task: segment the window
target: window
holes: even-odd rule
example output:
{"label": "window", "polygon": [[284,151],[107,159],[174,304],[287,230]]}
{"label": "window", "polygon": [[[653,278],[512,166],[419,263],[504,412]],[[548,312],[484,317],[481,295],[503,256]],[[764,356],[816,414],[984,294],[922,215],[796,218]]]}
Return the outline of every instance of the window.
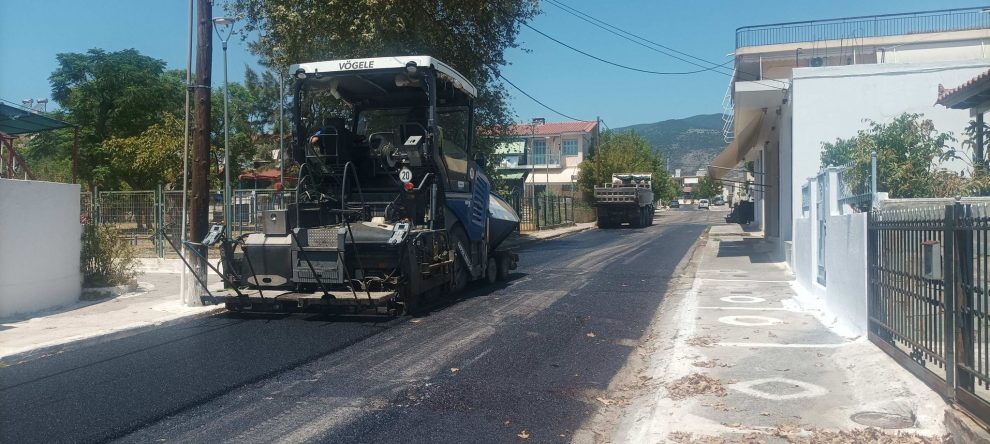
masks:
{"label": "window", "polygon": [[565,156],[576,156],[578,153],[578,145],[577,140],[566,140],[566,139],[562,141],[562,154]]}
{"label": "window", "polygon": [[570,192],[574,191],[574,187],[573,184],[568,183],[566,184],[562,184],[561,187],[561,191],[564,192]]}
{"label": "window", "polygon": [[532,164],[537,165],[547,164],[547,153],[546,140],[541,138],[533,139],[533,160]]}

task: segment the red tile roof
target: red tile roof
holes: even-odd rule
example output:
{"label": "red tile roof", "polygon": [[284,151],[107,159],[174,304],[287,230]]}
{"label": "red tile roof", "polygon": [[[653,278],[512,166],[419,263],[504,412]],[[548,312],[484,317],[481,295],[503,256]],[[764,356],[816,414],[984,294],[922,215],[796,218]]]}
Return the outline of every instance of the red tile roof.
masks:
{"label": "red tile roof", "polygon": [[943,85],[939,84],[938,89],[938,97],[936,103],[948,107],[965,109],[969,107],[967,100],[978,94],[986,92],[990,87],[990,69],[958,86],[947,90]]}
{"label": "red tile roof", "polygon": [[518,136],[543,136],[577,132],[590,132],[594,130],[596,123],[595,121],[575,121],[571,122],[549,122],[542,124],[518,124],[514,125],[509,129],[509,133]]}

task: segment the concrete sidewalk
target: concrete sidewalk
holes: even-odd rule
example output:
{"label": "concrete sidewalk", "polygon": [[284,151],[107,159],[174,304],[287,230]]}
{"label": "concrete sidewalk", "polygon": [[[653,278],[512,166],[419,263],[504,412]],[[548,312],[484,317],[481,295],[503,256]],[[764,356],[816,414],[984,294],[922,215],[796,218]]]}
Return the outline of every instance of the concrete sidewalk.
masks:
{"label": "concrete sidewalk", "polygon": [[[29,360],[69,348],[103,341],[107,341],[200,316],[205,316],[223,311],[223,306],[186,307],[181,304],[179,294],[179,273],[143,273],[137,279],[139,284],[137,291],[114,297],[91,301],[82,301],[70,306],[12,319],[0,320],[0,365]],[[594,223],[585,223],[567,227],[513,235],[505,244],[510,248],[533,242],[551,239],[594,228]],[[211,290],[223,288],[219,278],[211,272],[209,283]],[[167,263],[151,267],[165,270],[178,269],[176,264]]]}
{"label": "concrete sidewalk", "polygon": [[596,222],[589,222],[587,223],[579,223],[569,226],[550,229],[514,233],[502,244],[501,248],[514,248],[527,243],[548,240],[577,233],[595,228]]}
{"label": "concrete sidewalk", "polygon": [[[223,306],[187,307],[182,305],[179,295],[180,275],[176,273],[147,273],[137,276],[138,290],[114,297],[79,302],[70,306],[10,319],[0,320],[0,365],[29,360],[75,346],[113,339],[138,333],[143,330],[177,322],[197,316],[203,316],[222,311]],[[211,274],[209,282],[210,290],[222,288],[222,283],[217,276]]]}
{"label": "concrete sidewalk", "polygon": [[931,442],[945,434],[942,421],[946,405],[940,397],[866,339],[842,337],[820,323],[821,314],[801,307],[787,266],[771,255],[771,246],[755,233],[746,233],[737,225],[714,226],[702,243],[680,282],[672,285],[665,304],[646,337],[639,357],[630,361],[625,382],[616,386],[616,398],[628,403],[609,419],[617,432],[611,442],[876,442],[881,432],[918,434],[925,438],[900,436],[889,442]]}

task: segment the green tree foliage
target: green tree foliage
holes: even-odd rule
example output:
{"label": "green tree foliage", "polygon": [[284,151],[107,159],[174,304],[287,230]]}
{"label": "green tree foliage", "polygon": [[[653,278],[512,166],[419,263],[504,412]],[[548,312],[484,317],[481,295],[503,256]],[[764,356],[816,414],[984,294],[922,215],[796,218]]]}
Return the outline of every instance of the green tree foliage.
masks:
{"label": "green tree foliage", "polygon": [[[120,139],[139,136],[153,125],[161,121],[164,112],[181,115],[183,100],[183,81],[181,72],[166,71],[164,61],[143,55],[133,49],[111,52],[92,48],[85,53],[64,53],[56,55],[58,66],[49,78],[52,89],[52,98],[64,112],[60,117],[81,127],[79,173],[82,180],[109,188],[121,188],[129,178],[113,168],[113,155],[104,142],[113,138]],[[64,136],[53,136],[47,141],[59,143],[47,148],[60,156],[52,159],[64,161],[67,155],[71,156],[71,138],[66,141]],[[45,151],[36,144],[35,149]],[[34,151],[31,156],[42,154]]]}
{"label": "green tree foliage", "polygon": [[676,186],[664,167],[662,156],[652,150],[648,141],[639,135],[632,133],[618,133],[611,131],[602,132],[599,147],[590,158],[579,165],[578,185],[582,192],[589,194],[593,193],[594,185],[602,185],[596,182],[596,168],[599,180],[604,183],[610,181],[612,175],[619,173],[638,173],[647,172],[652,173],[653,192],[656,198],[666,200],[672,199],[676,193]]}
{"label": "green tree foliage", "polygon": [[705,176],[699,181],[698,185],[694,188],[693,193],[695,197],[709,199],[722,194],[722,182],[714,179],[709,176]]}
{"label": "green tree foliage", "polygon": [[949,197],[965,191],[966,183],[960,176],[941,167],[941,163],[957,157],[956,151],[948,145],[955,140],[951,134],[939,132],[931,121],[918,114],[905,113],[886,123],[879,123],[866,119],[867,128],[859,131],[855,137],[822,144],[821,160],[823,167],[849,165],[853,167],[845,173],[849,185],[854,193],[868,192],[871,166],[871,152],[876,152],[878,159],[878,190],[890,193],[891,197],[903,198],[922,197]]}
{"label": "green tree foliage", "polygon": [[[251,46],[252,51],[260,56],[264,65],[275,67],[286,67],[293,63],[319,60],[423,54],[434,56],[453,67],[468,78],[480,90],[476,104],[476,128],[508,128],[514,121],[505,88],[498,78],[500,70],[506,63],[504,54],[507,49],[517,47],[517,37],[520,25],[538,14],[538,2],[534,0],[437,0],[422,2],[402,0],[359,0],[344,2],[313,0],[234,0],[229,4],[232,12],[246,21],[246,32],[261,35]],[[475,150],[494,160],[495,137],[475,137]]]}
{"label": "green tree foliage", "polygon": [[102,148],[109,156],[113,173],[121,176],[133,190],[153,190],[160,184],[173,183],[181,180],[182,168],[182,157],[184,137],[181,120],[170,113],[164,113],[160,122],[151,125],[139,135],[130,137],[111,137],[102,143]]}

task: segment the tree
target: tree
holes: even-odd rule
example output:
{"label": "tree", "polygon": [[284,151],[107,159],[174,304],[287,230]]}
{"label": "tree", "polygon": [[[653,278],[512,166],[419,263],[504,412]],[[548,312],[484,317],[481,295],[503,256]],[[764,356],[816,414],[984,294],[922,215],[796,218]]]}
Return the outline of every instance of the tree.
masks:
{"label": "tree", "polygon": [[578,185],[583,192],[589,194],[593,193],[594,185],[602,185],[595,182],[596,174],[596,168],[602,181],[607,181],[613,174],[622,173],[639,173],[648,172],[652,174],[652,188],[656,198],[667,200],[674,197],[676,191],[676,187],[663,165],[662,155],[653,151],[648,141],[642,137],[633,133],[616,133],[612,131],[602,133],[598,149],[586,160],[579,165]]}
{"label": "tree", "polygon": [[722,194],[722,182],[714,179],[709,176],[704,176],[699,182],[693,193],[695,197],[709,199]]}
{"label": "tree", "polygon": [[859,131],[855,137],[822,144],[821,160],[823,167],[850,165],[845,175],[854,194],[868,191],[871,169],[871,152],[877,152],[877,184],[879,191],[888,191],[892,197],[902,198],[923,197],[947,197],[960,193],[966,182],[958,180],[959,175],[951,172],[940,166],[942,162],[958,158],[955,150],[947,144],[955,140],[951,134],[939,132],[931,121],[918,114],[904,113],[888,123],[879,123],[866,119],[867,129]]}
{"label": "tree", "polygon": [[[500,70],[506,63],[504,51],[518,46],[516,40],[520,26],[538,13],[538,2],[534,0],[504,0],[496,2],[481,0],[437,0],[422,2],[402,0],[359,0],[344,2],[331,2],[315,0],[235,0],[229,4],[232,12],[245,20],[245,35],[260,35],[250,46],[253,52],[261,56],[263,64],[272,67],[283,67],[302,61],[422,54],[434,56],[455,68],[478,88],[479,96],[476,102],[476,128],[509,128],[514,119],[508,103],[508,94],[499,79]],[[482,137],[476,133],[474,150],[493,160],[497,137]]]}
{"label": "tree", "polygon": [[64,119],[81,126],[79,175],[92,186],[97,184],[110,188],[118,188],[127,181],[127,177],[112,168],[112,155],[102,143],[110,138],[125,138],[138,136],[161,119],[163,113],[181,114],[183,99],[183,79],[181,73],[165,70],[165,61],[142,55],[134,48],[110,53],[96,48],[83,53],[64,53],[56,55],[58,66],[49,78],[52,89],[52,98],[65,112]]}
{"label": "tree", "polygon": [[160,122],[152,125],[139,135],[130,137],[112,137],[104,142],[102,147],[110,157],[113,172],[123,177],[132,190],[149,190],[157,188],[158,184],[174,183],[181,180],[183,144],[184,143],[183,122],[170,113],[165,113]]}

